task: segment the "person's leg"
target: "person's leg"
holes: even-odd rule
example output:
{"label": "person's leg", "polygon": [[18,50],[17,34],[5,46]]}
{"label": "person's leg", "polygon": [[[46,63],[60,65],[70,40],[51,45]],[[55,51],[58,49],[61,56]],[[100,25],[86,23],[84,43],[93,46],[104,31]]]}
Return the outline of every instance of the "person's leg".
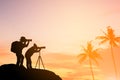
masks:
{"label": "person's leg", "polygon": [[20,56],[17,52],[16,54],[17,60],[16,65],[19,66],[20,62]]}
{"label": "person's leg", "polygon": [[27,59],[27,69],[28,69],[32,68],[30,66],[31,62],[30,57],[25,58]]}
{"label": "person's leg", "polygon": [[26,58],[26,64],[27,70],[29,68],[29,64],[27,56]]}
{"label": "person's leg", "polygon": [[19,65],[23,65],[24,56],[21,54],[21,59],[20,63],[22,64]]}
{"label": "person's leg", "polygon": [[29,68],[32,69],[32,62],[30,57],[30,61]]}

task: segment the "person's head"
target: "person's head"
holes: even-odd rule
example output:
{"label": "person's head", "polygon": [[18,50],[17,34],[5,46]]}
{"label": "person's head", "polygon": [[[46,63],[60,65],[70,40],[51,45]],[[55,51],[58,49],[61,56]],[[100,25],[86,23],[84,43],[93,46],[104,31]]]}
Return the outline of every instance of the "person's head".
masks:
{"label": "person's head", "polygon": [[34,42],[34,46],[33,44],[34,48],[37,48],[37,46]]}
{"label": "person's head", "polygon": [[37,52],[41,50],[38,46],[34,43],[33,47],[35,52]]}
{"label": "person's head", "polygon": [[26,40],[26,39],[23,35],[20,39],[21,42],[25,42]]}

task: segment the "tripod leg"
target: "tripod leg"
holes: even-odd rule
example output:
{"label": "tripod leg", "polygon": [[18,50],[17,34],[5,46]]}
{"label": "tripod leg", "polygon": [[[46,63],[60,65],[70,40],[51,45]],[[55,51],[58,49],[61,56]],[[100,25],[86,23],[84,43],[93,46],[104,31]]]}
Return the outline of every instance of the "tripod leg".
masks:
{"label": "tripod leg", "polygon": [[39,64],[39,57],[38,57],[35,67],[36,69],[38,62]]}
{"label": "tripod leg", "polygon": [[37,60],[35,67],[36,68],[37,67],[38,59]]}
{"label": "tripod leg", "polygon": [[44,70],[45,68],[45,67],[41,56],[40,55],[41,62],[43,66]]}
{"label": "tripod leg", "polygon": [[39,64],[38,62],[39,66],[38,64],[40,70],[40,55],[39,57]]}

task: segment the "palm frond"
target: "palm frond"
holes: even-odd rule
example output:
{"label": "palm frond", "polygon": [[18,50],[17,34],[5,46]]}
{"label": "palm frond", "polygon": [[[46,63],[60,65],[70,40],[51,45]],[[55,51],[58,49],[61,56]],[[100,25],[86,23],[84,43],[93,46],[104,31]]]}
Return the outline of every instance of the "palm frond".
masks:
{"label": "palm frond", "polygon": [[96,39],[102,39],[100,40],[108,39],[108,36],[97,36]]}
{"label": "palm frond", "polygon": [[80,54],[79,57],[79,62],[82,63],[87,57],[87,55],[85,54]]}
{"label": "palm frond", "polygon": [[115,47],[118,47],[117,42],[113,41],[109,43],[111,44],[111,45]]}
{"label": "palm frond", "polygon": [[120,42],[120,37],[115,37],[115,39],[113,39],[117,42]]}
{"label": "palm frond", "polygon": [[94,50],[93,55],[94,57],[98,59],[102,59],[102,56],[98,53],[95,51]]}
{"label": "palm frond", "polygon": [[87,54],[85,53],[81,53],[76,57],[81,57]]}
{"label": "palm frond", "polygon": [[86,53],[89,51],[83,46],[81,46],[83,51]]}
{"label": "palm frond", "polygon": [[105,36],[108,36],[108,34],[101,30]]}
{"label": "palm frond", "polygon": [[100,45],[108,41],[110,39],[106,39],[102,40],[99,44]]}
{"label": "palm frond", "polygon": [[96,59],[98,59],[92,54],[88,57],[98,65],[98,63]]}

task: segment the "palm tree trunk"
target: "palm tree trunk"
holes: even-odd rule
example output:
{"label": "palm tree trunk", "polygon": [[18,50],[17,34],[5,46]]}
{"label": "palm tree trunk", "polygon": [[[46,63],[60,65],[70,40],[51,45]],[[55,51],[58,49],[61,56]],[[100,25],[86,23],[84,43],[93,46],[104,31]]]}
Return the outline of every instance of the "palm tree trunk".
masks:
{"label": "palm tree trunk", "polygon": [[113,48],[111,44],[111,51],[113,63],[115,71],[116,80],[117,80],[117,70],[115,60],[113,52]]}
{"label": "palm tree trunk", "polygon": [[95,80],[93,71],[92,66],[91,59],[89,58],[90,69],[92,74],[92,79]]}

